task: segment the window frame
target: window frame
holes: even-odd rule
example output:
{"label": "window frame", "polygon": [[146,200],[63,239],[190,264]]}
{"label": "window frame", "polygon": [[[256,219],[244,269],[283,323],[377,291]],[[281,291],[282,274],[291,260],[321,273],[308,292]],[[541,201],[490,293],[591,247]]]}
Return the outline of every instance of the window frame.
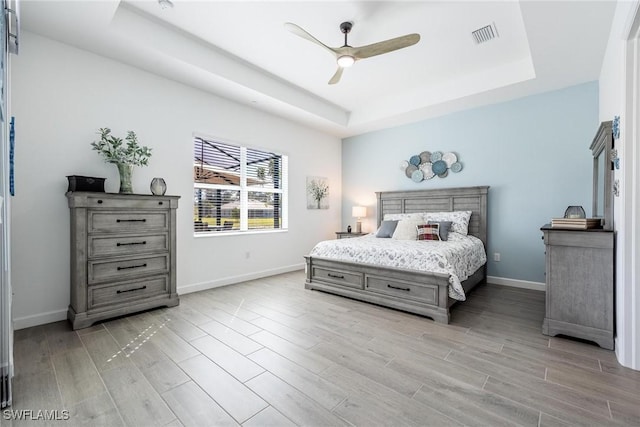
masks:
{"label": "window frame", "polygon": [[[212,190],[239,191],[240,213],[240,228],[228,230],[197,230],[195,223],[196,218],[194,215],[194,225],[193,229],[194,237],[223,236],[288,232],[288,154],[280,151],[241,143],[228,139],[197,133],[193,133],[191,149],[195,152],[197,139],[214,144],[222,144],[238,148],[240,152],[239,171],[239,184],[213,184],[197,182],[194,173],[197,161],[193,154],[192,178],[194,191],[194,213],[198,206],[195,193],[197,189]],[[247,153],[250,150],[265,152],[280,158],[280,188],[268,188],[247,184],[249,164],[247,160]],[[279,221],[280,228],[249,228],[249,193],[271,193],[280,195]]]}

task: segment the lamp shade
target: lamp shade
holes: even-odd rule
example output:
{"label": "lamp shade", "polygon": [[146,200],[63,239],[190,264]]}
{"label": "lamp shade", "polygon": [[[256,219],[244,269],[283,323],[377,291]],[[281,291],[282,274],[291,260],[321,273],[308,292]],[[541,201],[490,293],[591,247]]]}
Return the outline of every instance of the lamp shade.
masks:
{"label": "lamp shade", "polygon": [[366,217],[366,207],[360,206],[356,206],[352,207],[352,216],[357,218],[361,218]]}

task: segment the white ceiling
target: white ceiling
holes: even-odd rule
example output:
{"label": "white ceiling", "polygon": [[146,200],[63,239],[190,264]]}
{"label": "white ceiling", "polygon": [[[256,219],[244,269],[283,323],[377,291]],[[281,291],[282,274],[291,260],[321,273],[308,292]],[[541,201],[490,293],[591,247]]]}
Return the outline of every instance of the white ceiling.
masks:
{"label": "white ceiling", "polygon": [[[23,0],[21,4],[22,28],[135,66],[172,79],[270,112],[341,137],[353,135],[464,109],[547,91],[598,79],[615,7],[614,1],[462,1],[358,2],[342,0],[326,1],[203,1],[173,0],[175,7],[161,10],[156,0],[128,1],[123,0],[91,1]],[[335,59],[322,48],[287,31],[284,22],[295,22],[325,44],[334,47],[342,46],[344,41],[338,25],[345,20],[354,23],[348,45],[360,46],[411,33],[419,33],[422,37],[418,44],[404,49],[359,61],[345,72],[337,86],[326,84],[336,69]],[[478,46],[471,35],[472,30],[494,23],[500,37]]]}

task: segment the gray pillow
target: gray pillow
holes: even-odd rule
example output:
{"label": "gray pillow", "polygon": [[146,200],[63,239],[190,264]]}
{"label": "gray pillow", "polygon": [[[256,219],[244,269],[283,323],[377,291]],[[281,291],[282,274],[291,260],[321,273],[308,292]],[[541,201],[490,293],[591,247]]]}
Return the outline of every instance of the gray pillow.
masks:
{"label": "gray pillow", "polygon": [[428,224],[438,224],[439,226],[439,234],[440,240],[445,241],[449,240],[448,239],[448,235],[452,224],[452,221],[428,221]]}
{"label": "gray pillow", "polygon": [[381,225],[376,234],[376,237],[381,238],[391,238],[398,224],[398,220],[383,220]]}

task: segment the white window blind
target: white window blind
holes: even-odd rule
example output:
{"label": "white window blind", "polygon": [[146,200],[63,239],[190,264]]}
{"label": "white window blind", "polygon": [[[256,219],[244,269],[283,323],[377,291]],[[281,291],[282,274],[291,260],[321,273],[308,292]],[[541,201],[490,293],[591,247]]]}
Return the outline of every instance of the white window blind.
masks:
{"label": "white window blind", "polygon": [[287,229],[287,173],[288,161],[287,156],[269,151],[246,147],[196,136],[194,140],[194,230],[195,234]]}

